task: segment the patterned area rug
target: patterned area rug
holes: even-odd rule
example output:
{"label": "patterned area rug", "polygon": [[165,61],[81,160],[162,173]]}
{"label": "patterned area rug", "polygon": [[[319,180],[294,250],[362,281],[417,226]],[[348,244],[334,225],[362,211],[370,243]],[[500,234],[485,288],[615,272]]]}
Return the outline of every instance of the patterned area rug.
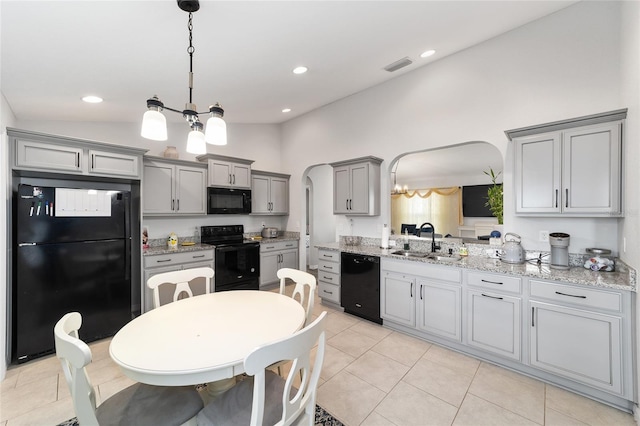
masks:
{"label": "patterned area rug", "polygon": [[[316,404],[315,417],[315,425],[328,426],[344,426],[344,425],[321,407]],[[58,426],[79,426],[77,419],[75,417],[64,422],[59,424]]]}

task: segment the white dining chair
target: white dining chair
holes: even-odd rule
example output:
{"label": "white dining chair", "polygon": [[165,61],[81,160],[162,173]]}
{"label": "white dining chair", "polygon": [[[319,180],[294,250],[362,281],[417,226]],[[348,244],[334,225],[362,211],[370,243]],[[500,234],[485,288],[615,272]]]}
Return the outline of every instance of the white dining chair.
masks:
{"label": "white dining chair", "polygon": [[147,280],[147,287],[153,291],[153,300],[154,308],[161,306],[160,291],[161,286],[167,284],[175,285],[172,301],[176,301],[183,297],[193,297],[193,293],[189,283],[194,279],[201,278],[205,278],[205,293],[211,293],[211,282],[214,275],[214,269],[207,267],[201,267],[199,268],[194,268],[167,272],[154,275]]}
{"label": "white dining chair", "polygon": [[82,324],[82,315],[76,311],[64,315],[54,327],[54,334],[56,355],[61,361],[62,369],[70,391],[77,419],[80,425],[108,425],[112,424],[127,425],[195,425],[195,417],[204,405],[202,399],[193,386],[173,387],[153,386],[137,383],[122,390],[101,403],[97,408],[95,392],[85,368],[92,360],[92,354],[87,344],[78,338],[78,331]]}
{"label": "white dining chair", "polygon": [[[282,268],[277,271],[277,276],[280,280],[280,294],[285,294],[287,279],[289,279],[295,282],[295,286],[291,297],[298,301],[305,309],[305,325],[310,324],[313,311],[315,292],[317,284],[316,278],[312,274],[292,268]],[[306,307],[305,304],[305,296],[306,298]]]}
{"label": "white dining chair", "polygon": [[[317,388],[325,352],[325,322],[326,310],[311,324],[289,337],[255,348],[244,360],[245,373],[250,376],[208,404],[197,416],[198,425],[289,425],[293,423],[303,425],[314,425]],[[279,376],[267,368],[276,362],[288,359],[294,363],[286,379]],[[311,365],[311,351],[317,342],[317,349],[314,363]],[[299,388],[293,387],[299,373],[302,378]]]}

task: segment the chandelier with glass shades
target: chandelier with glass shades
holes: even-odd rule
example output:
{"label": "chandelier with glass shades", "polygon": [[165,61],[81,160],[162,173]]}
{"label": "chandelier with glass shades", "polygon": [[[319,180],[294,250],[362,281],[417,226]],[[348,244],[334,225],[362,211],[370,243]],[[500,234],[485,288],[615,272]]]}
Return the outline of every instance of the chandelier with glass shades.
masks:
{"label": "chandelier with glass shades", "polygon": [[[147,110],[143,117],[141,136],[145,138],[160,141],[167,141],[167,130],[166,119],[161,111],[166,110],[182,114],[188,123],[191,129],[188,135],[186,151],[193,154],[203,154],[207,153],[206,143],[217,145],[227,145],[227,139],[226,124],[223,119],[224,111],[219,103],[209,106],[209,112],[197,112],[196,104],[192,103],[193,81],[193,54],[195,49],[192,43],[192,33],[193,27],[192,22],[193,12],[200,10],[199,1],[177,0],[178,6],[181,10],[188,12],[189,45],[187,49],[190,63],[189,76],[189,100],[183,111],[167,107],[155,95],[147,101]],[[210,114],[206,124],[206,130],[203,134],[203,125],[199,118],[199,114]]]}

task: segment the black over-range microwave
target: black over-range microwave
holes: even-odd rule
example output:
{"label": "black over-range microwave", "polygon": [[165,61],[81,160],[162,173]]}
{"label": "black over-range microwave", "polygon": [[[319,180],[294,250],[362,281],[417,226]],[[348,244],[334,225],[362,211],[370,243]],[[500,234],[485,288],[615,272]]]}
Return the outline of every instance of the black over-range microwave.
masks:
{"label": "black over-range microwave", "polygon": [[251,189],[240,189],[213,187],[208,187],[207,194],[207,214],[247,214],[251,213]]}

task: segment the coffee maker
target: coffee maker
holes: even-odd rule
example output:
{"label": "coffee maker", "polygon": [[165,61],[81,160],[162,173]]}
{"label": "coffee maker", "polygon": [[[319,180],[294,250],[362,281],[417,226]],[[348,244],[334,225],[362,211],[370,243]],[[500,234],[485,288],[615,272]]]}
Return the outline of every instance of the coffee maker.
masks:
{"label": "coffee maker", "polygon": [[570,235],[565,233],[556,232],[549,234],[549,240],[551,248],[551,254],[550,267],[554,269],[569,269],[569,259],[568,248],[570,240]]}

